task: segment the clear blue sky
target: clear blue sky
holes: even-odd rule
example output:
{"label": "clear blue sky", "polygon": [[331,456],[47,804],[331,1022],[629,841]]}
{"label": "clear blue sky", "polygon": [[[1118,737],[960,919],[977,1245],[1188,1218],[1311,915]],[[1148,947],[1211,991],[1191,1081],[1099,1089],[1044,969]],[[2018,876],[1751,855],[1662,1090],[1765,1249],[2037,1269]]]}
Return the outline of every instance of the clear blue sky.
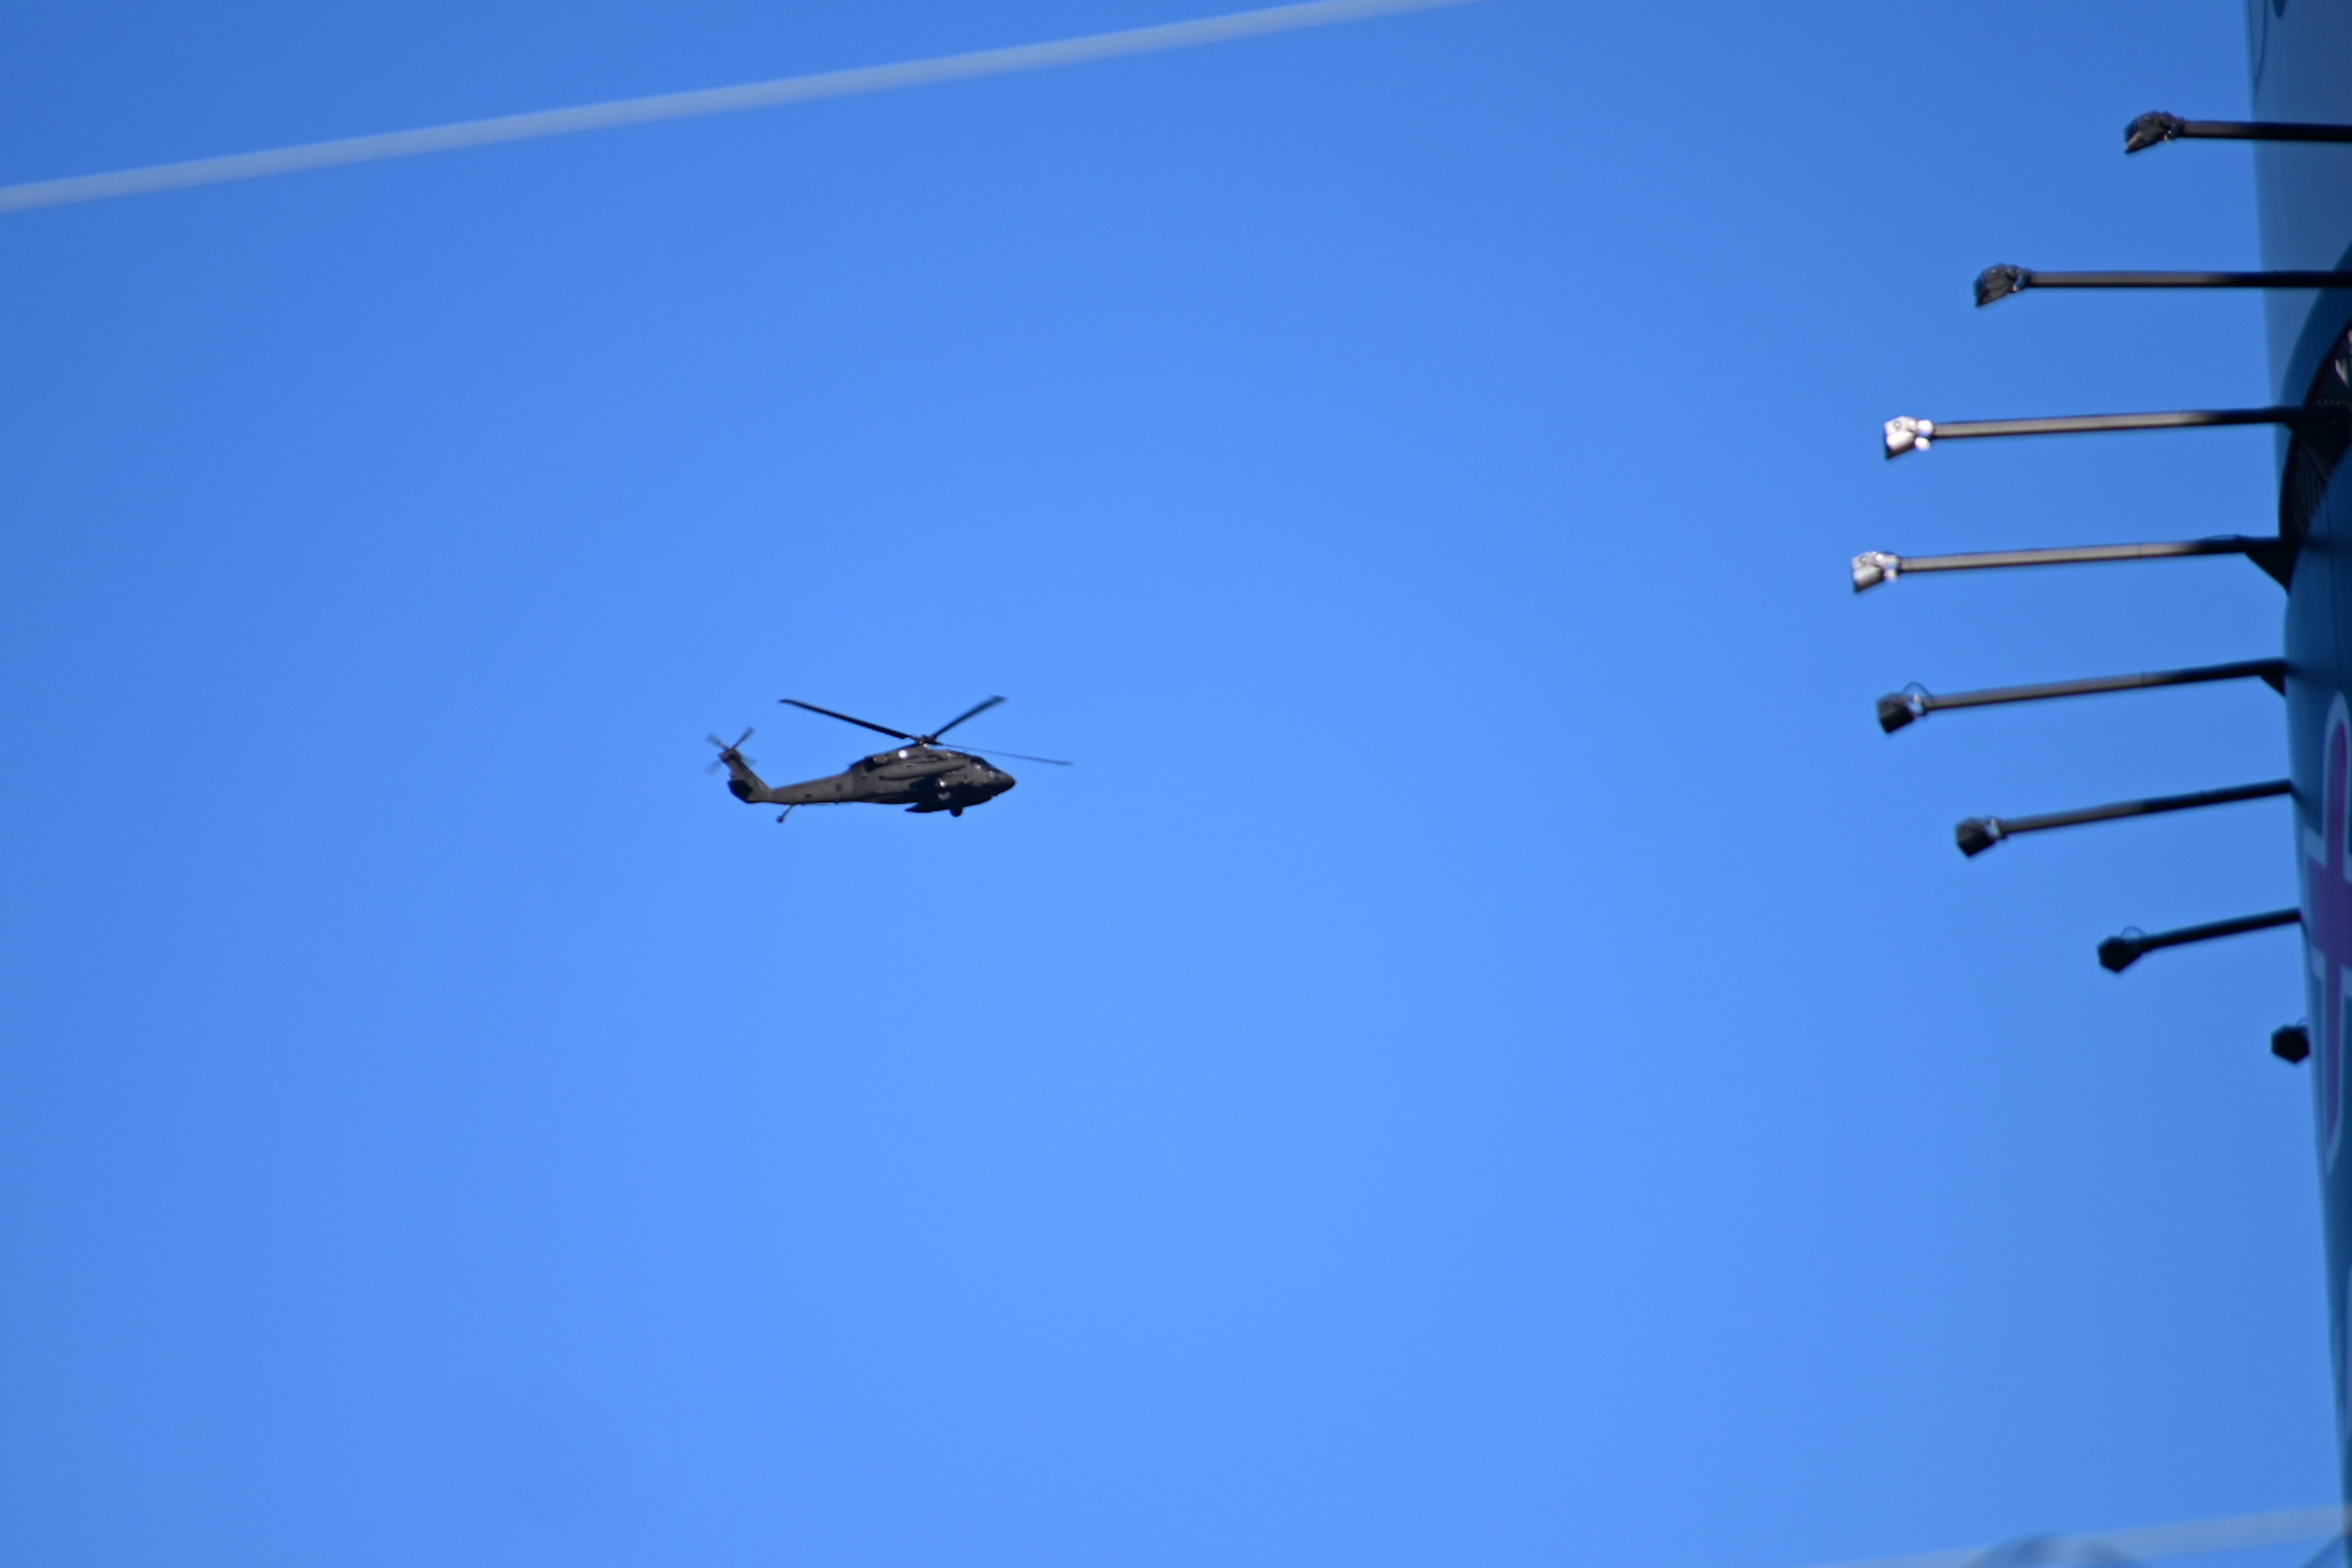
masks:
{"label": "clear blue sky", "polygon": [[[1879,421],[2263,402],[2259,310],[2251,298],[2034,296],[1973,312],[1978,268],[2252,265],[2250,163],[2227,145],[2120,156],[2130,114],[2243,112],[2238,6],[1495,4],[1111,65],[24,216],[0,222],[0,1527],[23,1563],[1524,1564],[1780,1564],[2327,1500],[2333,1448],[2307,1079],[2263,1050],[2303,1005],[2293,937],[2267,934],[2101,972],[2097,939],[2291,903],[2294,846],[2280,802],[1956,854],[1951,822],[2280,774],[2281,707],[2252,686],[1874,727],[1878,693],[2167,667],[2274,651],[2283,596],[2240,562],[1903,584],[1854,601],[1848,555],[2249,531],[2274,516],[2268,437],[2253,430],[1959,447],[1883,464]],[[1173,0],[342,6],[15,1],[0,8],[0,180],[30,179],[1177,19]],[[860,733],[776,705],[787,694],[915,729],[1001,691],[971,738],[1078,760],[959,820],[845,807],[773,824],[704,775],[703,731],[745,725],[772,780],[833,772]]]}

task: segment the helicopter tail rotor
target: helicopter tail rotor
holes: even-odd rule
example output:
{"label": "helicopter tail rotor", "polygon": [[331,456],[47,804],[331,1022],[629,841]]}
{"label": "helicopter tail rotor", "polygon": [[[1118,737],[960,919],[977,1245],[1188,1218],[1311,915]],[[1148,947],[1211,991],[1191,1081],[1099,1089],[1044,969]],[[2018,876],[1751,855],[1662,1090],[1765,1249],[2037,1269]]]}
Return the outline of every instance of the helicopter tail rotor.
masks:
{"label": "helicopter tail rotor", "polygon": [[719,756],[704,769],[707,773],[715,775],[733,763],[740,763],[748,767],[752,765],[752,760],[742,756],[740,747],[756,731],[751,727],[747,727],[732,744],[723,741],[714,733],[705,735],[707,742],[718,749]]}

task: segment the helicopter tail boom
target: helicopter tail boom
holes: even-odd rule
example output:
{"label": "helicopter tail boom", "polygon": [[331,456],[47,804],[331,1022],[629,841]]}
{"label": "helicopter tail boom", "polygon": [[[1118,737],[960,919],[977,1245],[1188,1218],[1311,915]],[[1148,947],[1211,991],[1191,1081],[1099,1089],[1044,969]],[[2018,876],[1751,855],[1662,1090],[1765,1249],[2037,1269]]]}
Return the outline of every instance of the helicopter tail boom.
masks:
{"label": "helicopter tail boom", "polygon": [[748,804],[768,804],[773,801],[774,792],[740,759],[730,759],[728,788],[736,798]]}

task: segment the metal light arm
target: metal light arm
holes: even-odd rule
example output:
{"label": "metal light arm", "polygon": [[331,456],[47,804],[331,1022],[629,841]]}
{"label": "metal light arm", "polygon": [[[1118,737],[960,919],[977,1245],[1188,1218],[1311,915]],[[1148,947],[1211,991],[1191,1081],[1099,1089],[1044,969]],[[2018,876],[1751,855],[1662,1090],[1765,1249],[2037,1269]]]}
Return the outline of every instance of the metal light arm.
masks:
{"label": "metal light arm", "polygon": [[2097,952],[2101,965],[2118,974],[2147,952],[2263,930],[2301,923],[2301,910],[2292,908],[2155,933],[2130,931],[2100,942]]}
{"label": "metal light arm", "polygon": [[2125,151],[2129,155],[2176,139],[2202,139],[2328,142],[2352,142],[2352,125],[2267,121],[2191,121],[2159,110],[2138,114],[2125,129]]}
{"label": "metal light arm", "polygon": [[2291,781],[2278,780],[2179,795],[2156,797],[2024,817],[2005,818],[1990,816],[1965,819],[1955,826],[1955,839],[1964,855],[1973,858],[2007,838],[2025,833],[2222,805],[2291,794]]}
{"label": "metal light arm", "polygon": [[1935,711],[2242,679],[2259,679],[2283,693],[2285,667],[2284,659],[2271,658],[2205,667],[1990,689],[1939,695],[1918,688],[1882,697],[1877,700],[1877,717],[1883,730],[1891,733]]}
{"label": "metal light arm", "polygon": [[2006,264],[1986,268],[1974,282],[1975,303],[1980,308],[2029,289],[2168,289],[2197,288],[2260,289],[2313,289],[2352,288],[2352,271],[2042,271]]}
{"label": "metal light arm", "polygon": [[1852,559],[1853,590],[1858,594],[1908,574],[2148,560],[2231,554],[2250,556],[2278,575],[2271,562],[2291,562],[2294,547],[2279,538],[2258,536],[2216,536],[2197,540],[2126,544],[2064,547],[1906,557],[1885,552],[1866,552]]}
{"label": "metal light arm", "polygon": [[1968,421],[1938,421],[1915,416],[1899,416],[1884,423],[1884,455],[1890,460],[1916,449],[1926,452],[1937,440],[2265,425],[2307,426],[2344,418],[2342,407],[2275,406],[2241,409],[2168,411]]}

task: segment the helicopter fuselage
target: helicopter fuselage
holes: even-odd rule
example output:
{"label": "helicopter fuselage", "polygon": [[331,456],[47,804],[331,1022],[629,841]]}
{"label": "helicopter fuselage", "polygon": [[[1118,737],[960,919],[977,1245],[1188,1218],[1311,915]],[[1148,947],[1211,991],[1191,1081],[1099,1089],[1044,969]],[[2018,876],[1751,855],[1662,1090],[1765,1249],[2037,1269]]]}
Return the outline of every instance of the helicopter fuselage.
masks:
{"label": "helicopter fuselage", "polygon": [[767,784],[732,751],[721,754],[730,771],[729,790],[744,803],[787,806],[858,803],[904,806],[917,814],[944,811],[959,816],[966,807],[981,805],[1013,788],[1017,780],[978,756],[932,746],[911,745],[861,758],[837,774],[774,787]]}

